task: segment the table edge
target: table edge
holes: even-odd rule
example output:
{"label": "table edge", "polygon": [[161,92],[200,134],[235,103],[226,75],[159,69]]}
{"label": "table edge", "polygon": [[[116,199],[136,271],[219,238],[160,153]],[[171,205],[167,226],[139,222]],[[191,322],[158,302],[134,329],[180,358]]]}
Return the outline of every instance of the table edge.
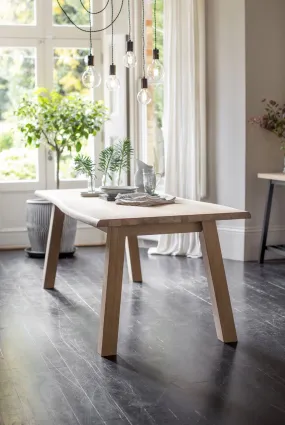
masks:
{"label": "table edge", "polygon": [[96,228],[116,227],[145,225],[154,224],[152,225],[167,224],[171,225],[179,224],[196,223],[206,221],[218,221],[242,219],[251,219],[251,214],[246,211],[235,211],[227,213],[221,213],[213,218],[213,214],[196,215],[194,220],[192,216],[183,215],[179,216],[151,217],[137,218],[111,219],[97,219],[93,218],[90,221],[90,217],[66,208],[64,204],[57,200],[56,202],[47,196],[44,195],[41,190],[36,190],[35,195],[50,202],[55,205],[65,214],[79,221]]}
{"label": "table edge", "polygon": [[258,173],[257,176],[259,179],[268,180],[278,181],[285,182],[285,173],[284,175],[284,179],[278,179],[278,176],[282,175],[282,173]]}

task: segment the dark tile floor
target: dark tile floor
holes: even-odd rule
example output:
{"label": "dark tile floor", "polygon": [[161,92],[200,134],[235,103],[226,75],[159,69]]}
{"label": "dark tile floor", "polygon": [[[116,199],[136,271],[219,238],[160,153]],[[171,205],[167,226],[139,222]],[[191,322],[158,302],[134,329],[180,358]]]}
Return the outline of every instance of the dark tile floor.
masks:
{"label": "dark tile floor", "polygon": [[285,425],[285,263],[268,263],[263,267],[253,263],[246,264],[225,261],[239,339],[237,347],[226,346],[216,340],[206,279],[202,261],[181,258],[147,257],[147,250],[142,250],[144,284],[129,284],[125,273],[123,289],[118,356],[115,362],[102,358],[96,353],[104,256],[103,248],[79,249],[76,259],[60,260],[56,291],[44,291],[41,287],[42,261],[25,258],[22,252],[0,252],[0,424],[11,425],[89,425],[93,424],[120,425],[195,425]]}

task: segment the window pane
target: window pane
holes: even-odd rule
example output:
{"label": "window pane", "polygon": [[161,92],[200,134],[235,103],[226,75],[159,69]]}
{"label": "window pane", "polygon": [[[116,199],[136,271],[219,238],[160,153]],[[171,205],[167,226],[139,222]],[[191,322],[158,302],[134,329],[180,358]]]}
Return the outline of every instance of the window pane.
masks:
{"label": "window pane", "polygon": [[[85,26],[89,25],[89,14],[80,3],[80,0],[59,0],[60,4],[75,24],[81,26]],[[56,25],[72,25],[68,18],[63,12],[58,4],[57,0],[53,0],[53,23]],[[83,5],[84,4],[85,8],[89,10],[89,0],[82,0]]]}
{"label": "window pane", "polygon": [[14,114],[15,109],[25,93],[30,93],[35,87],[35,68],[36,48],[11,48],[1,47],[0,50],[0,181],[36,180],[37,176],[37,150],[25,148],[21,135],[17,130],[17,123]]}
{"label": "window pane", "polygon": [[35,0],[2,0],[0,3],[0,25],[31,25],[35,24]]}
{"label": "window pane", "polygon": [[[86,68],[86,58],[89,53],[89,49],[63,48],[56,48],[54,51],[54,72],[53,77],[54,85],[54,89],[62,95],[66,95],[74,93],[79,93],[83,96],[90,97],[90,91],[82,85],[81,77]],[[76,174],[73,170],[73,159],[77,154],[74,152],[70,154],[65,153],[61,160],[60,169],[60,178],[65,179],[76,178]],[[85,141],[81,152],[85,154],[89,154],[88,143],[89,142]]]}
{"label": "window pane", "polygon": [[63,95],[74,93],[79,93],[88,96],[90,91],[82,85],[81,77],[86,68],[86,59],[89,53],[89,49],[67,48],[54,48],[54,69],[53,73],[54,89],[58,92]]}
{"label": "window pane", "polygon": [[[147,160],[149,164],[154,165],[156,172],[162,174],[158,189],[163,190],[164,185],[165,165],[165,154],[162,122],[164,106],[164,87],[162,83],[158,85],[149,85],[153,102],[147,107],[147,146],[145,150],[147,153]],[[152,63],[153,37],[154,32],[153,13],[153,4],[148,2],[146,10],[147,17],[146,22],[147,50],[146,48],[147,58],[147,64]],[[164,0],[157,0],[157,47],[160,52],[160,59],[163,64],[163,30],[164,32],[163,21],[164,17],[163,12],[163,8]]]}

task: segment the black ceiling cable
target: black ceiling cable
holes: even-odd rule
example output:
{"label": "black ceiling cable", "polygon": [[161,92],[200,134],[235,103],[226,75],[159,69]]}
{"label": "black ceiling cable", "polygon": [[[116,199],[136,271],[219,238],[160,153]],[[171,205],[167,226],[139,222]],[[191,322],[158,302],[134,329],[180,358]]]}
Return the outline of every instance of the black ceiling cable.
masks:
{"label": "black ceiling cable", "polygon": [[107,7],[110,1],[111,0],[107,0],[107,2],[103,9],[97,12],[91,12],[91,7],[89,7],[89,10],[87,9],[82,0],[80,0],[80,2],[82,6],[85,10],[86,11],[90,14],[94,15],[102,13]]}
{"label": "black ceiling cable", "polygon": [[[90,33],[90,29],[84,29],[78,26],[68,15],[64,9],[61,5],[59,1],[60,0],[57,0],[57,2],[60,8],[64,14],[73,25],[78,29],[84,32],[86,32]],[[105,30],[111,27],[118,18],[122,10],[124,2],[124,0],[121,0],[121,5],[119,11],[117,15],[114,19],[109,25],[104,28],[96,30],[92,30],[91,33],[97,33]]]}

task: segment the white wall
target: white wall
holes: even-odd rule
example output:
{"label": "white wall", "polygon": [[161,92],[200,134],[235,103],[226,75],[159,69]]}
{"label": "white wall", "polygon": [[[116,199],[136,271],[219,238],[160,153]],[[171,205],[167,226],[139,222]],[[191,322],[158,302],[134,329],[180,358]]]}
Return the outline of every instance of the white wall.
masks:
{"label": "white wall", "polygon": [[[246,100],[245,89],[246,85],[245,74],[245,0],[207,0],[207,94],[208,112],[208,139],[209,197],[210,201],[242,209],[245,209],[245,171],[246,163],[245,158],[246,142],[245,138],[246,128],[245,108]],[[220,235],[223,254],[226,258],[242,259],[244,247],[244,220],[234,222],[224,222],[220,224]]]}
{"label": "white wall", "polygon": [[[278,141],[274,136],[248,124],[249,116],[261,114],[263,110],[261,100],[266,97],[285,102],[285,53],[284,49],[285,31],[285,0],[207,0],[208,117],[209,173],[209,197],[211,201],[239,208],[245,208],[251,212],[253,218],[245,222],[225,223],[220,224],[220,235],[224,257],[234,259],[257,260],[268,183],[257,179],[257,172],[274,172],[281,171],[283,167],[283,158]],[[277,189],[273,207],[269,238],[270,243],[285,243],[285,196],[284,189]]]}
{"label": "white wall", "polygon": [[[285,33],[285,0],[246,0],[246,117],[262,114],[264,106],[260,103],[263,98],[275,99],[281,102],[285,102],[285,51],[284,47]],[[277,137],[247,123],[246,164],[246,207],[252,214],[252,219],[248,224],[246,235],[246,247],[245,258],[250,259],[256,259],[260,240],[261,229],[263,218],[265,199],[268,185],[266,181],[258,180],[256,176],[258,172],[280,172],[283,168],[283,157]],[[277,188],[274,198],[269,237],[269,243],[285,243],[285,188]]]}
{"label": "white wall", "polygon": [[[117,34],[124,34],[124,35],[128,34],[128,2],[125,0],[124,2],[122,11],[120,15],[114,24],[114,33]],[[111,11],[110,4],[109,4],[106,10],[105,17],[105,24],[106,26],[110,24],[111,22]],[[121,3],[121,0],[114,0],[114,17],[116,17],[119,11]],[[131,5],[133,8],[134,1],[135,0],[131,0]],[[111,32],[111,26],[108,30],[109,35]]]}

